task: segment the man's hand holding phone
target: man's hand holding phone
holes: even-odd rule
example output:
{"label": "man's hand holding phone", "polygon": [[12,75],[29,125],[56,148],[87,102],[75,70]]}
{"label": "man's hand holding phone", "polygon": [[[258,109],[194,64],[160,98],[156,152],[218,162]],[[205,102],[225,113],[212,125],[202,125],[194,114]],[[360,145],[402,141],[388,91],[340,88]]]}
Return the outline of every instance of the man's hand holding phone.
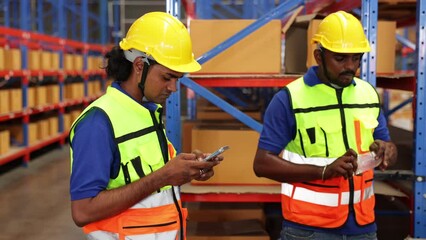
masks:
{"label": "man's hand holding phone", "polygon": [[[214,152],[208,155],[198,150],[196,150],[193,152],[197,155],[197,159],[198,159],[201,161],[215,161],[219,162],[223,160],[223,156],[220,156],[223,152],[229,149],[229,146],[223,146]],[[200,173],[200,177],[197,179],[196,180],[200,181],[204,181],[209,179],[214,174],[209,174],[210,172],[213,173],[213,168],[208,168],[210,169],[199,169]],[[220,163],[215,164],[216,165]]]}

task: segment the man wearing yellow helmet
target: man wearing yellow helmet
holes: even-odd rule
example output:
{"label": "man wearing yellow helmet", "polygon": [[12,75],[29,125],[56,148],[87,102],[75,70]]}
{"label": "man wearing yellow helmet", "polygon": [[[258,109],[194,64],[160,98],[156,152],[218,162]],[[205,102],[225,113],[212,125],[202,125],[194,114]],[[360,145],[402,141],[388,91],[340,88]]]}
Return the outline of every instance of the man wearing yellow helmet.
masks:
{"label": "man wearing yellow helmet", "polygon": [[282,183],[282,199],[281,204],[284,221],[281,236],[281,240],[304,239],[377,239],[374,209],[373,168],[361,169],[360,156],[368,156],[373,163],[380,163],[379,168],[383,170],[395,163],[397,158],[396,146],[390,140],[387,124],[380,106],[379,97],[374,87],[367,82],[355,77],[363,53],[370,51],[369,43],[364,34],[361,23],[352,15],[342,11],[338,11],[324,18],[312,40],[318,47],[313,53],[318,66],[311,67],[304,76],[292,82],[274,96],[265,113],[263,128],[254,162],[254,171],[258,176],[270,178]]}
{"label": "man wearing yellow helmet", "polygon": [[207,154],[182,153],[177,155],[173,146],[166,136],[162,119],[162,105],[171,93],[175,92],[177,81],[184,73],[197,71],[202,67],[193,59],[192,44],[187,30],[181,22],[169,14],[158,12],[152,12],[144,15],[135,21],[119,45],[106,54],[107,64],[105,68],[108,76],[115,80],[104,95],[89,105],[75,121],[70,129],[71,163],[71,173],[70,186],[72,217],[77,226],[81,226],[89,239],[185,239],[185,227],[187,212],[182,206],[178,187],[194,179],[202,181],[209,179],[214,174],[213,169],[224,157],[216,157],[213,162],[197,161]]}

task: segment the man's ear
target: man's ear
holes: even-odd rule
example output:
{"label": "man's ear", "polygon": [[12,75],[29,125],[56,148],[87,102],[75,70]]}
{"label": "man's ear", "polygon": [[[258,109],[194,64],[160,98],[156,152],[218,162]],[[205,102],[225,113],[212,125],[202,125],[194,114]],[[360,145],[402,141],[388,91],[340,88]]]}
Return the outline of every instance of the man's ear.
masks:
{"label": "man's ear", "polygon": [[317,65],[320,65],[318,66],[322,65],[322,51],[319,49],[315,49],[313,55],[314,53],[315,62],[316,60]]}
{"label": "man's ear", "polygon": [[135,58],[135,59],[133,63],[133,67],[137,73],[140,72],[142,72],[144,64],[143,63],[142,57],[139,57]]}

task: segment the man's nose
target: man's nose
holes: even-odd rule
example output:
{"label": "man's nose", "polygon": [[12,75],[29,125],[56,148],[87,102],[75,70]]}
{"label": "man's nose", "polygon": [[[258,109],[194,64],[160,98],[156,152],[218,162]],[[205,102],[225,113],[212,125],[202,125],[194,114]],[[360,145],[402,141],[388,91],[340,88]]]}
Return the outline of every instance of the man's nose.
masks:
{"label": "man's nose", "polygon": [[168,84],[167,86],[167,90],[168,90],[172,92],[176,92],[177,90],[178,79],[177,78],[175,79],[171,79]]}
{"label": "man's nose", "polygon": [[357,60],[355,60],[351,58],[347,58],[344,65],[345,70],[350,70],[355,71],[359,66],[360,62]]}

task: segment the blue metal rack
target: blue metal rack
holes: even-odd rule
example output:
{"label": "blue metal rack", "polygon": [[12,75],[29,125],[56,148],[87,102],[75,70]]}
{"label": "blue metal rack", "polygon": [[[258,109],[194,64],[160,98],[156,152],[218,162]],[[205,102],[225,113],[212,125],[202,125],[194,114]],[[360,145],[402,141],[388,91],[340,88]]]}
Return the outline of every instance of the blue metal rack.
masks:
{"label": "blue metal rack", "polygon": [[416,97],[417,95],[416,104],[415,124],[414,135],[414,173],[416,177],[414,184],[414,237],[419,238],[426,238],[426,120],[425,122],[426,114],[426,83],[425,85],[426,77],[426,64],[425,60],[426,54],[426,48],[425,44],[426,38],[426,2],[422,0],[417,0],[417,46],[416,50],[417,56],[417,69],[416,74],[417,82]]}
{"label": "blue metal rack", "polygon": [[[426,38],[426,2],[421,0],[417,0],[417,41],[418,45],[416,49],[417,61],[417,66],[416,77],[417,81],[416,94],[416,103],[414,151],[414,173],[415,177],[414,188],[414,229],[413,233],[415,238],[422,238],[426,237],[426,136],[426,126],[425,117],[426,111],[425,76],[426,62],[425,64],[426,50],[425,44]],[[243,5],[236,6],[235,1],[231,1],[231,6],[223,6],[222,1],[196,0],[196,17],[206,19],[215,18],[222,18],[228,16],[239,16],[239,18],[260,18],[255,23],[234,36],[227,40],[198,59],[200,63],[204,63],[242,38],[257,29],[258,25],[262,25],[264,21],[268,21],[274,17],[270,16],[278,11],[281,14],[287,13],[283,8],[287,10],[292,9],[286,1],[280,1],[280,5],[276,8],[271,1],[259,1],[264,3],[263,8],[274,8],[274,10],[266,14],[266,11],[259,15],[258,9],[263,9],[258,6],[254,7],[254,2],[250,1],[244,1]],[[377,0],[362,0],[361,5],[361,18],[368,38],[372,47],[372,51],[364,55],[361,67],[361,71],[362,77],[375,86],[376,84],[376,54],[375,50],[377,25],[378,7]],[[260,131],[262,127],[260,123],[250,118],[187,77],[186,75],[181,79],[181,83],[191,89],[238,119],[256,131]],[[179,88],[177,93],[173,94],[167,103],[167,131],[171,140],[180,152],[181,146],[181,122]],[[327,8],[330,10],[334,7],[340,7],[337,9],[348,10],[355,7],[359,7],[359,4],[354,4],[355,1],[338,1],[335,5]],[[311,4],[310,7],[315,8],[315,4],[321,5],[331,1],[304,1],[305,4]],[[216,11],[220,7],[225,11]],[[195,104],[188,104],[192,106]]]}
{"label": "blue metal rack", "polygon": [[[2,27],[8,29],[1,33],[8,39],[18,40],[21,52],[22,70],[25,74],[19,73],[22,85],[23,105],[24,109],[28,107],[28,89],[30,75],[39,73],[33,73],[27,74],[28,67],[28,58],[29,42],[34,43],[35,40],[28,36],[37,36],[38,45],[37,48],[46,48],[55,51],[59,54],[59,68],[63,70],[63,55],[64,51],[77,51],[83,54],[83,71],[75,74],[86,75],[88,56],[91,52],[98,54],[103,51],[103,46],[109,42],[108,31],[108,0],[84,0],[78,1],[56,0],[0,0],[0,14],[2,14]],[[23,127],[23,145],[29,149],[28,126],[30,119],[29,114],[23,114],[22,129]],[[62,71],[54,73],[50,72],[46,74],[55,75],[58,79],[60,100],[64,100],[64,84],[63,80],[64,74],[69,74]],[[64,132],[63,119],[63,113],[60,109],[59,116],[59,132]],[[19,29],[22,34],[13,33],[13,36],[9,36],[9,31],[14,32],[14,29]],[[88,92],[88,81],[84,81],[85,85],[84,90],[86,97]],[[25,158],[30,158],[27,153]],[[63,106],[59,108],[63,110]]]}

